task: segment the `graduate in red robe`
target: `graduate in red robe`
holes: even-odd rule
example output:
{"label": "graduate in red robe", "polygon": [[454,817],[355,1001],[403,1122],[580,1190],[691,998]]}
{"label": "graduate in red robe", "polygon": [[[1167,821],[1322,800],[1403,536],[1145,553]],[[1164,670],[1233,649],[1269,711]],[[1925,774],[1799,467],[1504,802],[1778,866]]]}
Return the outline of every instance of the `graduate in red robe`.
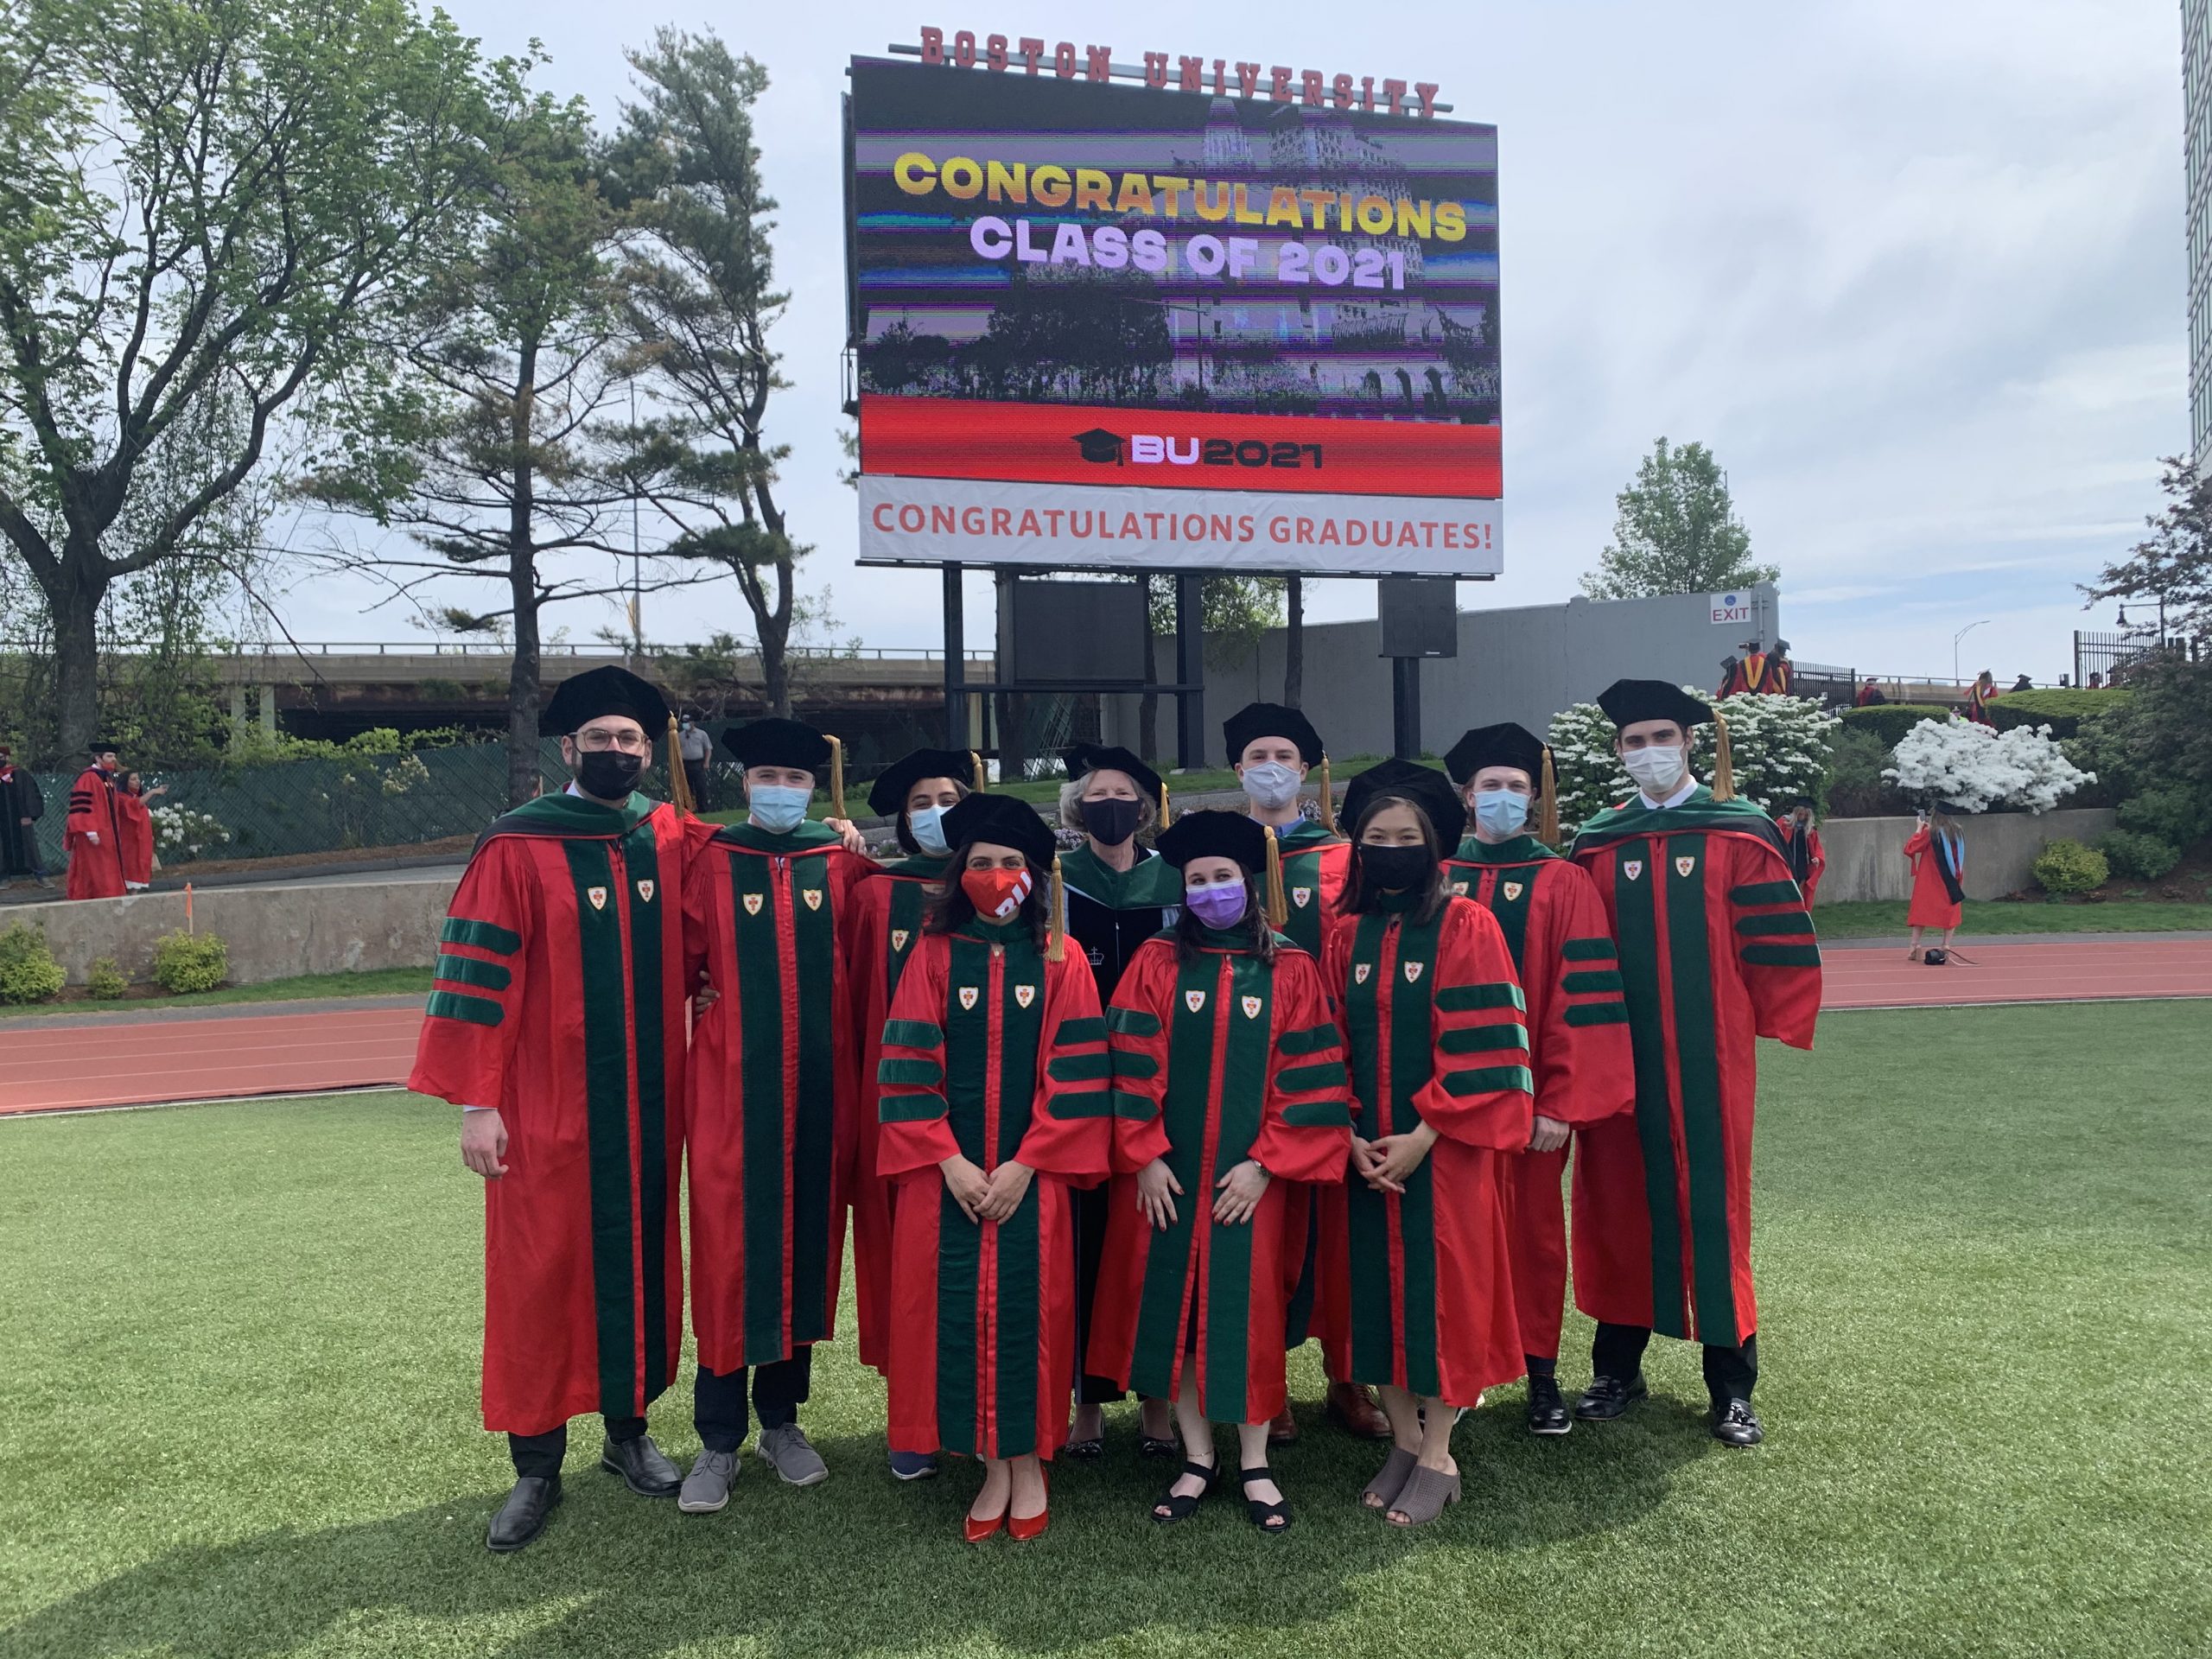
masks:
{"label": "graduate in red robe", "polygon": [[1750,1173],[1758,1036],[1810,1048],[1821,997],[1820,956],[1812,924],[1770,820],[1752,804],[1733,799],[1724,728],[1713,788],[1703,787],[1688,768],[1691,728],[1715,715],[1702,702],[1662,681],[1618,681],[1598,699],[1618,728],[1617,750],[1640,791],[1635,801],[1598,813],[1579,830],[1572,856],[1593,879],[1617,942],[1637,1076],[1635,1114],[1593,1124],[1580,1134],[1573,1191],[1573,1278],[1577,1306],[1598,1321],[1592,1384],[1575,1411],[1586,1421],[1615,1419],[1647,1392],[1640,1363],[1651,1331],[1701,1342],[1715,1437],[1733,1446],[1758,1444],[1763,1431],[1750,1401],[1757,1374],[1757,1318],[1750,1262]]}
{"label": "graduate in red robe", "polygon": [[116,746],[103,740],[92,745],[92,765],[78,777],[72,787],[65,827],[65,845],[67,859],[65,894],[69,899],[119,897],[127,891],[122,864],[122,816],[115,803],[114,776],[118,767]]}
{"label": "graduate in red robe", "polygon": [[[1535,1090],[1534,1127],[1527,1149],[1506,1162],[1504,1179],[1516,1310],[1529,1384],[1526,1417],[1531,1433],[1551,1437],[1568,1433],[1573,1421],[1555,1382],[1567,1278],[1568,1243],[1564,1186],[1570,1133],[1633,1109],[1634,1075],[1622,986],[1607,915],[1587,875],[1545,842],[1556,838],[1555,784],[1546,747],[1519,726],[1505,723],[1468,732],[1449,752],[1446,764],[1476,823],[1448,866],[1453,889],[1490,910],[1503,931],[1524,996]],[[1529,814],[1540,804],[1541,812],[1533,835]]]}
{"label": "graduate in red robe", "polygon": [[[1319,734],[1300,710],[1276,703],[1254,702],[1230,715],[1224,726],[1225,748],[1248,799],[1248,812],[1272,837],[1262,893],[1269,924],[1319,961],[1328,923],[1344,880],[1350,848],[1338,834],[1326,752]],[[1292,1279],[1287,1289],[1286,1345],[1294,1350],[1317,1333],[1317,1195],[1285,1201],[1283,1261]],[[1325,1403],[1325,1417],[1361,1439],[1386,1440],[1391,1433],[1371,1390],[1330,1373]],[[1287,1400],[1269,1428],[1273,1444],[1289,1444],[1297,1439],[1296,1420]],[[1318,816],[1306,818],[1300,798],[1303,785],[1319,767]]]}
{"label": "graduate in red robe", "polygon": [[1088,963],[1047,924],[1054,838],[1030,804],[1012,798],[978,792],[960,802],[944,819],[959,879],[934,912],[901,980],[884,1035],[879,1083],[879,1169],[900,1188],[893,1210],[895,1270],[889,1383],[892,1448],[917,1456],[947,1449],[985,1462],[985,1479],[965,1521],[969,1541],[982,1541],[1005,1526],[1016,1539],[1035,1538],[1048,1524],[1043,1466],[1065,1434],[1077,1365],[1075,1239],[1068,1190],[1106,1176],[1112,1107],[1106,1029]]}
{"label": "graduate in red robe", "polygon": [[[860,1056],[853,1152],[844,1183],[851,1213],[860,1358],[880,1372],[887,1374],[890,1324],[892,1210],[896,1185],[877,1173],[877,1077],[884,1024],[901,976],[921,940],[926,918],[944,893],[952,850],[944,839],[943,816],[976,786],[973,756],[965,752],[923,747],[901,757],[874,780],[868,798],[872,812],[892,819],[895,836],[906,858],[873,869],[850,895],[844,944]],[[927,1472],[919,1462],[904,1465],[894,1452],[894,1472],[911,1479]]]}
{"label": "graduate in red robe", "polygon": [[1968,722],[1994,728],[1994,721],[1987,706],[2000,695],[1994,685],[1993,677],[1990,671],[1984,669],[1969,690],[1966,702],[1966,717]]}
{"label": "graduate in red robe", "polygon": [[1799,796],[1789,810],[1774,819],[1781,838],[1784,857],[1802,893],[1808,910],[1815,902],[1817,888],[1825,868],[1825,852],[1815,818],[1812,798]]}
{"label": "graduate in red robe", "polygon": [[1290,1515],[1268,1467],[1268,1424],[1285,1402],[1283,1205],[1306,1200],[1299,1185],[1342,1180],[1349,1152],[1350,1096],[1339,1035],[1315,960],[1267,927],[1253,878],[1266,867],[1266,836],[1243,815],[1202,810],[1185,815],[1158,838],[1159,854],[1181,869],[1185,900],[1174,930],[1141,946],[1123,976],[1108,1018],[1114,1049],[1114,1188],[1087,1369],[1148,1396],[1173,1399],[1185,1457],[1183,1472],[1152,1509],[1160,1522],[1185,1519],[1219,1478],[1211,1422],[1238,1424],[1240,1466],[1249,1518],[1270,1532],[1287,1527]]}
{"label": "graduate in red robe", "polygon": [[[119,821],[119,849],[126,891],[143,890],[149,887],[155,866],[155,835],[149,810],[138,772],[124,771],[116,775],[115,805]],[[155,796],[165,791],[156,789]]]}
{"label": "graduate in red robe", "polygon": [[1505,1172],[1530,1139],[1534,1088],[1522,997],[1502,931],[1487,911],[1450,891],[1441,861],[1465,810],[1446,777],[1432,768],[1391,760],[1354,778],[1344,803],[1354,846],[1350,875],[1324,954],[1324,977],[1345,1026],[1355,1103],[1351,1179],[1322,1198],[1322,1254],[1330,1344],[1344,1375],[1378,1388],[1395,1444],[1362,1501],[1401,1527],[1433,1522],[1460,1491],[1449,1440],[1459,1410],[1524,1370],[1510,1262]]}
{"label": "graduate in red robe", "polygon": [[1917,957],[1923,929],[1938,929],[1942,932],[1942,947],[1948,952],[1953,934],[1962,920],[1964,892],[1962,883],[1966,847],[1954,817],[1940,807],[1932,817],[1923,810],[1915,830],[1902,850],[1912,866],[1914,880],[1907,920],[1910,933],[1906,955],[1909,960]]}
{"label": "graduate in red robe", "polygon": [[817,771],[831,764],[831,741],[803,721],[768,717],[725,733],[722,743],[742,768],[748,822],[720,829],[690,861],[682,897],[687,984],[702,978],[716,995],[696,1020],[686,1083],[692,1327],[697,1352],[693,1415],[702,1446],[678,1498],[684,1513],[713,1513],[725,1507],[747,1426],[747,1388],[761,1427],[755,1450],[788,1484],[816,1485],[829,1471],[796,1420],[810,1392],[812,1344],[832,1336],[844,1238],[843,1174],[854,1156],[859,1044],[840,934],[869,867],[830,824],[807,818]]}
{"label": "graduate in red robe", "polygon": [[520,1548],[538,1534],[558,1497],[569,1418],[595,1410],[606,1420],[601,1463],[642,1496],[674,1496],[681,1476],[645,1432],[646,1409],[675,1376],[682,1337],[683,1276],[679,1222],[687,1000],[680,913],[688,839],[696,829],[634,790],[669,713],[651,684],[612,666],[565,681],[543,711],[541,730],[560,734],[571,790],[531,801],[497,820],[480,840],[450,903],[409,1088],[462,1106],[462,1160],[485,1180],[486,1287],[482,1404],[486,1428],[506,1433],[518,1480],[492,1522],[487,1544],[498,1553]]}

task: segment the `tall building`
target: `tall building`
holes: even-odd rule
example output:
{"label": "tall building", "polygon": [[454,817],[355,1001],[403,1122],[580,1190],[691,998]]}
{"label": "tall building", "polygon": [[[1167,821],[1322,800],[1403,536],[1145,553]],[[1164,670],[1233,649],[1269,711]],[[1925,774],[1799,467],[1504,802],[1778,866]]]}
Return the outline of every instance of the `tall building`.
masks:
{"label": "tall building", "polygon": [[2189,298],[2190,427],[2193,453],[2201,467],[2212,463],[2212,0],[2183,0]]}

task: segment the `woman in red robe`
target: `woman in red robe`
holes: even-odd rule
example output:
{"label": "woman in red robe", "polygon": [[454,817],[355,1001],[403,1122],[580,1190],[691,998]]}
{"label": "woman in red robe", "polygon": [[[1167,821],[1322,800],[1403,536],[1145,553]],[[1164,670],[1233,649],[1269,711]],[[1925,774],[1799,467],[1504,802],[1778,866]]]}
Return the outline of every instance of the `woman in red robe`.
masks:
{"label": "woman in red robe", "polygon": [[1120,1388],[1174,1401],[1185,1463],[1150,1512],[1159,1523],[1185,1520],[1219,1478],[1211,1423],[1224,1419],[1238,1425],[1241,1477],[1249,1519],[1271,1534],[1288,1527],[1291,1516],[1268,1465],[1268,1425],[1285,1404],[1285,1193],[1306,1202],[1299,1184],[1341,1181],[1349,1152],[1350,1100],[1340,1039],[1314,958],[1267,928],[1252,878],[1266,864],[1263,829],[1240,813],[1187,813],[1157,839],[1159,854],[1181,869],[1185,903],[1175,929],[1141,946],[1124,973],[1108,1019],[1114,1042],[1114,1187],[1086,1368]]}
{"label": "woman in red robe", "polygon": [[878,1082],[880,1173],[899,1185],[892,1215],[894,1269],[889,1347],[890,1442],[894,1453],[962,1452],[985,1461],[986,1478],[965,1521],[968,1541],[978,1543],[1004,1528],[1019,1541],[1046,1530],[1047,1491],[1042,1465],[1065,1437],[1076,1369],[1074,1236],[1067,1190],[1105,1175],[1111,1102],[1105,1031],[1088,961],[1049,929],[1042,890],[1053,861],[1054,840],[1033,807],[1011,797],[971,793],[944,816],[959,881],[948,890],[901,976],[883,1036]]}
{"label": "woman in red robe", "polygon": [[1906,955],[1909,960],[1917,956],[1923,929],[1942,929],[1943,950],[1949,950],[1953,933],[1962,920],[1964,841],[1952,816],[1938,807],[1932,817],[1923,810],[1917,827],[1903,849],[1914,870],[1914,886],[1907,918],[1910,936]]}
{"label": "woman in red robe", "polygon": [[1394,760],[1356,777],[1344,802],[1354,842],[1351,871],[1324,954],[1324,976],[1345,1020],[1357,1114],[1352,1139],[1353,1179],[1324,1201],[1325,1296],[1338,1367],[1355,1382],[1377,1385],[1395,1444],[1362,1500],[1398,1526],[1425,1524],[1459,1497],[1460,1479],[1449,1440],[1459,1411],[1526,1370],[1512,1284],[1506,1182],[1510,1160],[1530,1142],[1535,1093],[1523,996],[1503,934],[1491,912],[1450,892],[1440,861],[1465,809],[1442,773]]}
{"label": "woman in red robe", "polygon": [[145,792],[139,772],[129,771],[118,775],[115,804],[119,823],[119,850],[125,889],[135,891],[148,889],[156,864],[154,830],[147,802],[167,791],[162,787]]}

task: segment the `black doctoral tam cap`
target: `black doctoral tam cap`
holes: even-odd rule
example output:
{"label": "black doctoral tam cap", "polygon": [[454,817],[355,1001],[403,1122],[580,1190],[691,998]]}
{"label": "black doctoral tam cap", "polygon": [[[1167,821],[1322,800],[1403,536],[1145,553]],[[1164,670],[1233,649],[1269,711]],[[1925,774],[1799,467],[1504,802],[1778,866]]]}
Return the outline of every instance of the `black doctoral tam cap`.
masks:
{"label": "black doctoral tam cap", "polygon": [[1664,720],[1674,721],[1685,728],[1710,721],[1713,714],[1708,704],[1669,682],[1645,679],[1621,679],[1605,690],[1596,701],[1618,729],[1639,721]]}
{"label": "black doctoral tam cap", "polygon": [[1062,758],[1071,781],[1081,779],[1099,770],[1117,770],[1129,776],[1141,793],[1157,803],[1162,785],[1161,777],[1133,752],[1124,747],[1078,742],[1063,750]]}
{"label": "black doctoral tam cap", "polygon": [[95,757],[108,753],[119,752],[120,745],[110,739],[99,739],[91,742],[86,752]]}
{"label": "black doctoral tam cap", "polygon": [[1479,772],[1489,766],[1513,767],[1527,772],[1533,786],[1540,782],[1546,745],[1517,723],[1505,722],[1469,730],[1454,744],[1446,757],[1446,766],[1453,782],[1463,788]]}
{"label": "black doctoral tam cap", "polygon": [[671,714],[661,693],[648,682],[623,668],[609,665],[574,676],[562,683],[546,704],[539,720],[541,730],[550,735],[569,735],[593,719],[606,715],[619,715],[634,719],[652,739],[664,734]]}
{"label": "black doctoral tam cap", "polygon": [[1271,736],[1288,739],[1298,747],[1303,762],[1309,766],[1319,764],[1325,757],[1325,746],[1313,725],[1299,710],[1273,702],[1252,702],[1226,719],[1223,728],[1230,762],[1239,762],[1246,748],[1255,739]]}
{"label": "black doctoral tam cap", "polygon": [[1447,853],[1456,847],[1466,823],[1465,806],[1445,775],[1433,768],[1392,758],[1357,774],[1348,784],[1341,816],[1345,824],[1357,824],[1370,804],[1392,796],[1409,800],[1429,821],[1440,844]]}
{"label": "black doctoral tam cap", "polygon": [[802,721],[770,716],[724,731],[721,741],[726,749],[745,767],[769,766],[817,771],[830,763],[830,742],[821,732]]}
{"label": "black doctoral tam cap", "polygon": [[1057,841],[1033,805],[1014,797],[977,791],[969,795],[945,813],[943,826],[947,842],[957,849],[976,842],[988,842],[1015,848],[1036,868],[1049,869],[1057,852]]}
{"label": "black doctoral tam cap", "polygon": [[1099,427],[1073,435],[1073,441],[1077,444],[1082,459],[1087,462],[1119,464],[1122,458],[1122,437]]}
{"label": "black doctoral tam cap", "polygon": [[968,751],[920,747],[897,760],[874,780],[868,799],[872,810],[880,816],[896,817],[905,810],[907,796],[922,779],[944,777],[971,788],[978,785],[974,772],[974,759]]}
{"label": "black doctoral tam cap", "polygon": [[1244,814],[1218,810],[1187,811],[1158,836],[1155,845],[1160,856],[1180,868],[1198,858],[1217,856],[1232,860],[1249,874],[1256,874],[1267,861],[1267,835],[1260,824]]}

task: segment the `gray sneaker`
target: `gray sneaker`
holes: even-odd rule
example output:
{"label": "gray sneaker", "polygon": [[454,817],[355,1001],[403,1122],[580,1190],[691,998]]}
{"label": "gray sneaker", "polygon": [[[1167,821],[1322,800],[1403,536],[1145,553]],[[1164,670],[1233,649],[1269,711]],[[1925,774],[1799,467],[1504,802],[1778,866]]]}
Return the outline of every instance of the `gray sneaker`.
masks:
{"label": "gray sneaker", "polygon": [[785,1483],[806,1487],[827,1479],[827,1465],[796,1422],[763,1429],[755,1446],[760,1457],[772,1466]]}
{"label": "gray sneaker", "polygon": [[677,1505],[682,1513],[707,1514],[721,1511],[728,1502],[731,1487],[740,1471],[739,1459],[736,1453],[702,1449],[681,1487]]}

